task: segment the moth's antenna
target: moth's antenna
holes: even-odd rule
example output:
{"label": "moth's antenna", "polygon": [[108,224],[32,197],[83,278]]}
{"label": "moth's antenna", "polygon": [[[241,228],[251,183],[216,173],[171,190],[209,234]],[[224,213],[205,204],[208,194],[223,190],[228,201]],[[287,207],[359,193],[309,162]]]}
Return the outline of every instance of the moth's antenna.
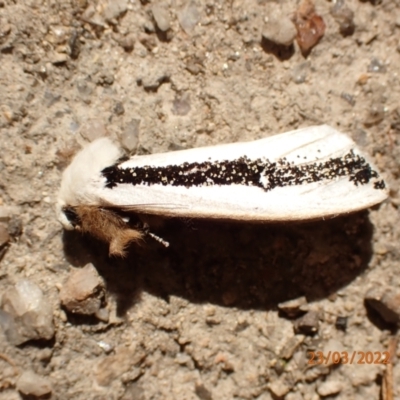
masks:
{"label": "moth's antenna", "polygon": [[151,237],[155,240],[161,244],[166,248],[168,248],[170,244],[168,242],[157,235],[151,232],[146,232],[147,235]]}

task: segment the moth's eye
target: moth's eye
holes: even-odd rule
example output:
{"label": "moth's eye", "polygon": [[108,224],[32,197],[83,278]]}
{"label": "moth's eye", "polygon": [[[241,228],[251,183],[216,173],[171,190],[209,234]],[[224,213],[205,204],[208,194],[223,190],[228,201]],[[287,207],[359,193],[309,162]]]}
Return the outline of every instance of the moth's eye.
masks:
{"label": "moth's eye", "polygon": [[78,215],[75,211],[73,207],[65,207],[64,206],[63,211],[66,217],[73,227],[75,228],[80,225],[81,221]]}

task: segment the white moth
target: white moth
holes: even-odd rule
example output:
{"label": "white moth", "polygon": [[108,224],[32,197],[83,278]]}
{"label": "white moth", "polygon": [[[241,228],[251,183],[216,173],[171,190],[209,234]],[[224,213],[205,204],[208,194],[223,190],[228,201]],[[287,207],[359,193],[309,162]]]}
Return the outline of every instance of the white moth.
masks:
{"label": "white moth", "polygon": [[250,142],[227,144],[159,154],[135,156],[124,160],[122,151],[110,138],[101,138],[91,143],[77,154],[63,174],[57,205],[58,218],[66,229],[76,229],[89,233],[110,244],[110,254],[122,256],[128,244],[142,239],[148,233],[145,228],[133,225],[128,212],[166,216],[266,222],[271,221],[293,221],[319,219],[357,211],[378,204],[388,197],[388,189],[380,175],[367,156],[360,151],[348,136],[324,124],[297,130]]}

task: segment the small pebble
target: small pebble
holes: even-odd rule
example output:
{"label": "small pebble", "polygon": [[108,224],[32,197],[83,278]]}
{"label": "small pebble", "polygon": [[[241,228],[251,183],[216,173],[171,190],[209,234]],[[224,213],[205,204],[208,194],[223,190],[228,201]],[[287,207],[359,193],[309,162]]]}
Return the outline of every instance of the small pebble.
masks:
{"label": "small pebble", "polygon": [[382,104],[378,103],[374,103],[370,108],[364,121],[363,122],[366,127],[368,127],[379,124],[384,119],[385,115],[385,108]]}
{"label": "small pebble", "polygon": [[93,265],[88,263],[84,268],[73,270],[67,280],[62,287],[60,291],[60,299],[63,306],[70,312],[79,314],[90,315],[94,314],[98,312],[104,300],[104,282]]}
{"label": "small pebble", "polygon": [[191,55],[193,56],[189,56],[186,60],[186,68],[191,74],[196,75],[200,74],[204,69],[204,57],[200,57],[197,55]]}
{"label": "small pebble", "polygon": [[108,309],[106,308],[101,308],[94,314],[95,316],[95,317],[101,321],[106,322],[106,323],[109,321],[110,317],[110,313]]}
{"label": "small pebble", "polygon": [[361,86],[366,85],[366,84],[369,80],[371,76],[369,75],[371,74],[363,73],[358,77],[356,84],[361,85]]}
{"label": "small pebble", "polygon": [[325,32],[326,26],[322,17],[315,13],[315,8],[312,0],[302,0],[298,8],[293,21],[297,30],[297,35],[296,40],[301,50],[304,55],[308,54],[311,49],[316,45],[323,36]]}
{"label": "small pebble", "polygon": [[100,348],[107,354],[111,353],[114,349],[114,346],[104,341],[98,341],[97,343]]}
{"label": "small pebble", "polygon": [[355,104],[355,101],[354,96],[346,92],[342,92],[340,96],[345,101],[352,106],[356,105]]}
{"label": "small pebble", "polygon": [[81,48],[80,36],[77,30],[73,30],[69,38],[68,43],[70,51],[70,56],[74,61],[78,58],[80,54]]}
{"label": "small pebble", "polygon": [[195,392],[197,396],[200,400],[212,400],[213,398],[211,392],[205,387],[203,383],[196,383],[195,388]]}
{"label": "small pebble", "polygon": [[157,48],[158,44],[158,43],[155,36],[153,35],[146,34],[142,34],[138,36],[139,42],[150,52],[152,52]]}
{"label": "small pebble", "polygon": [[151,9],[153,17],[159,29],[164,32],[170,29],[170,19],[168,10],[161,4],[157,3],[153,5]]}
{"label": "small pebble", "polygon": [[68,36],[68,32],[66,28],[62,26],[50,26],[50,35],[46,38],[53,44],[61,44],[66,43]]}
{"label": "small pebble", "polygon": [[319,326],[319,317],[317,312],[313,311],[309,311],[303,316],[296,320],[294,324],[294,328],[296,333],[301,333],[311,335],[317,333]]}
{"label": "small pebble", "polygon": [[323,382],[317,387],[317,391],[320,396],[324,397],[336,395],[341,392],[343,388],[343,384],[341,381],[337,380],[330,380]]}
{"label": "small pebble", "polygon": [[290,391],[290,387],[280,379],[276,379],[269,384],[268,387],[272,394],[278,398],[282,398],[283,397]]}
{"label": "small pebble", "polygon": [[119,136],[119,139],[122,146],[131,153],[136,151],[139,142],[140,124],[140,119],[133,119],[128,122],[123,131]]}
{"label": "small pebble", "polygon": [[11,318],[3,328],[10,343],[18,345],[30,340],[39,340],[37,339],[49,340],[54,336],[53,313],[52,307],[48,301],[44,296],[40,288],[34,283],[27,279],[19,280],[16,285],[5,292],[2,297],[2,308]]}
{"label": "small pebble", "polygon": [[0,106],[0,110],[5,119],[8,123],[12,123],[15,119],[14,113],[12,109],[8,105],[4,104],[3,104]]}
{"label": "small pebble", "polygon": [[143,31],[147,34],[151,34],[156,33],[156,27],[153,20],[146,19],[143,23]]}
{"label": "small pebble", "polygon": [[348,318],[347,317],[339,316],[336,319],[335,325],[336,329],[344,331],[346,331],[347,327]]}
{"label": "small pebble", "polygon": [[183,116],[187,115],[190,111],[191,110],[190,99],[190,94],[186,93],[179,97],[176,97],[173,102],[172,112],[174,115]]}
{"label": "small pebble", "polygon": [[276,361],[273,366],[274,371],[279,375],[279,376],[283,374],[287,365],[287,361],[284,359],[281,358],[277,360]]}
{"label": "small pebble", "polygon": [[82,16],[83,20],[89,22],[94,15],[96,14],[96,10],[93,4],[91,4],[87,6],[82,14]]}
{"label": "small pebble", "polygon": [[309,62],[305,62],[300,64],[299,64],[294,67],[291,73],[293,81],[297,84],[300,84],[305,82],[310,71],[310,66]]}
{"label": "small pebble", "polygon": [[97,139],[103,137],[107,136],[108,132],[104,124],[98,119],[94,119],[88,121],[82,125],[80,129],[80,133],[82,137],[90,142],[92,142]]}
{"label": "small pebble", "polygon": [[51,348],[43,348],[38,352],[37,356],[38,360],[43,361],[47,363],[50,361],[53,355],[53,349]]}
{"label": "small pebble", "polygon": [[114,82],[115,79],[113,73],[110,71],[102,71],[97,75],[95,80],[97,85],[103,86],[108,87],[106,86],[111,86]]}
{"label": "small pebble", "polygon": [[326,365],[318,365],[314,367],[309,369],[305,369],[304,377],[303,379],[308,382],[314,381],[322,376],[325,376],[329,374],[330,370]]}
{"label": "small pebble", "polygon": [[387,69],[384,63],[378,59],[373,57],[367,69],[368,72],[377,73],[384,73],[388,70]]}
{"label": "small pebble", "polygon": [[51,63],[55,65],[58,65],[66,63],[69,59],[69,55],[65,53],[59,53],[57,52],[56,54],[55,52],[51,58]]}
{"label": "small pebble", "polygon": [[169,81],[170,77],[170,73],[168,71],[162,70],[153,70],[155,69],[148,71],[144,77],[138,79],[138,83],[142,85],[145,90],[150,91],[156,91],[160,87],[162,83]]}
{"label": "small pebble", "polygon": [[175,362],[181,365],[183,365],[188,364],[191,360],[190,356],[188,354],[184,353],[178,353],[175,358]]}
{"label": "small pebble", "polygon": [[200,21],[201,15],[196,0],[188,0],[186,4],[180,12],[179,11],[178,18],[179,22],[183,30],[189,35]]}
{"label": "small pebble", "polygon": [[79,95],[83,97],[83,99],[87,99],[88,97],[92,95],[94,89],[94,85],[89,81],[86,79],[78,79],[76,82],[76,87],[79,93]]}
{"label": "small pebble", "polygon": [[118,40],[119,45],[127,52],[131,52],[133,50],[135,42],[135,36],[131,33],[125,36],[124,36]]}
{"label": "small pebble", "polygon": [[343,36],[348,36],[353,34],[355,29],[354,16],[354,12],[346,5],[344,0],[336,0],[332,8],[331,9],[331,13],[336,22],[339,24],[339,28],[340,32]]}
{"label": "small pebble", "polygon": [[114,105],[113,111],[116,115],[120,115],[119,116],[124,114],[125,110],[123,104],[124,103],[118,102]]}
{"label": "small pebble", "polygon": [[[365,147],[368,143],[368,136],[366,131],[362,129],[358,128],[356,129],[355,129],[353,133],[353,137],[357,144],[363,147]],[[351,309],[350,311],[352,311]]]}
{"label": "small pebble", "polygon": [[127,11],[128,5],[128,1],[126,0],[109,0],[107,6],[104,11],[103,15],[106,21],[111,22],[114,20],[118,18]]}
{"label": "small pebble", "polygon": [[305,313],[308,310],[306,298],[303,296],[296,299],[291,300],[281,303],[278,304],[278,309],[290,318],[296,317],[300,315]]}
{"label": "small pebble", "polygon": [[290,46],[294,41],[296,37],[297,31],[295,26],[293,22],[288,17],[284,16],[271,16],[265,24],[262,33],[263,38],[274,43],[278,45],[285,46]]}
{"label": "small pebble", "polygon": [[18,380],[16,386],[18,391],[27,396],[41,397],[49,395],[52,391],[52,386],[50,380],[35,373],[29,370],[30,371],[24,371]]}

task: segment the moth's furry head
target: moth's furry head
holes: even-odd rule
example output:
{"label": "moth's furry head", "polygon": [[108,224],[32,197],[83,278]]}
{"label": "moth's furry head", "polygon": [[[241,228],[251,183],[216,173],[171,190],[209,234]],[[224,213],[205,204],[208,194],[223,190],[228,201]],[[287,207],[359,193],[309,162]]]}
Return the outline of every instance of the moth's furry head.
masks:
{"label": "moth's furry head", "polygon": [[74,227],[64,210],[71,206],[73,207],[81,204],[92,205],[99,205],[96,197],[90,189],[93,183],[101,178],[100,172],[105,168],[115,163],[122,155],[122,150],[109,138],[104,137],[94,141],[81,150],[74,158],[69,166],[63,172],[61,185],[56,206],[57,216],[65,229],[72,230]]}

